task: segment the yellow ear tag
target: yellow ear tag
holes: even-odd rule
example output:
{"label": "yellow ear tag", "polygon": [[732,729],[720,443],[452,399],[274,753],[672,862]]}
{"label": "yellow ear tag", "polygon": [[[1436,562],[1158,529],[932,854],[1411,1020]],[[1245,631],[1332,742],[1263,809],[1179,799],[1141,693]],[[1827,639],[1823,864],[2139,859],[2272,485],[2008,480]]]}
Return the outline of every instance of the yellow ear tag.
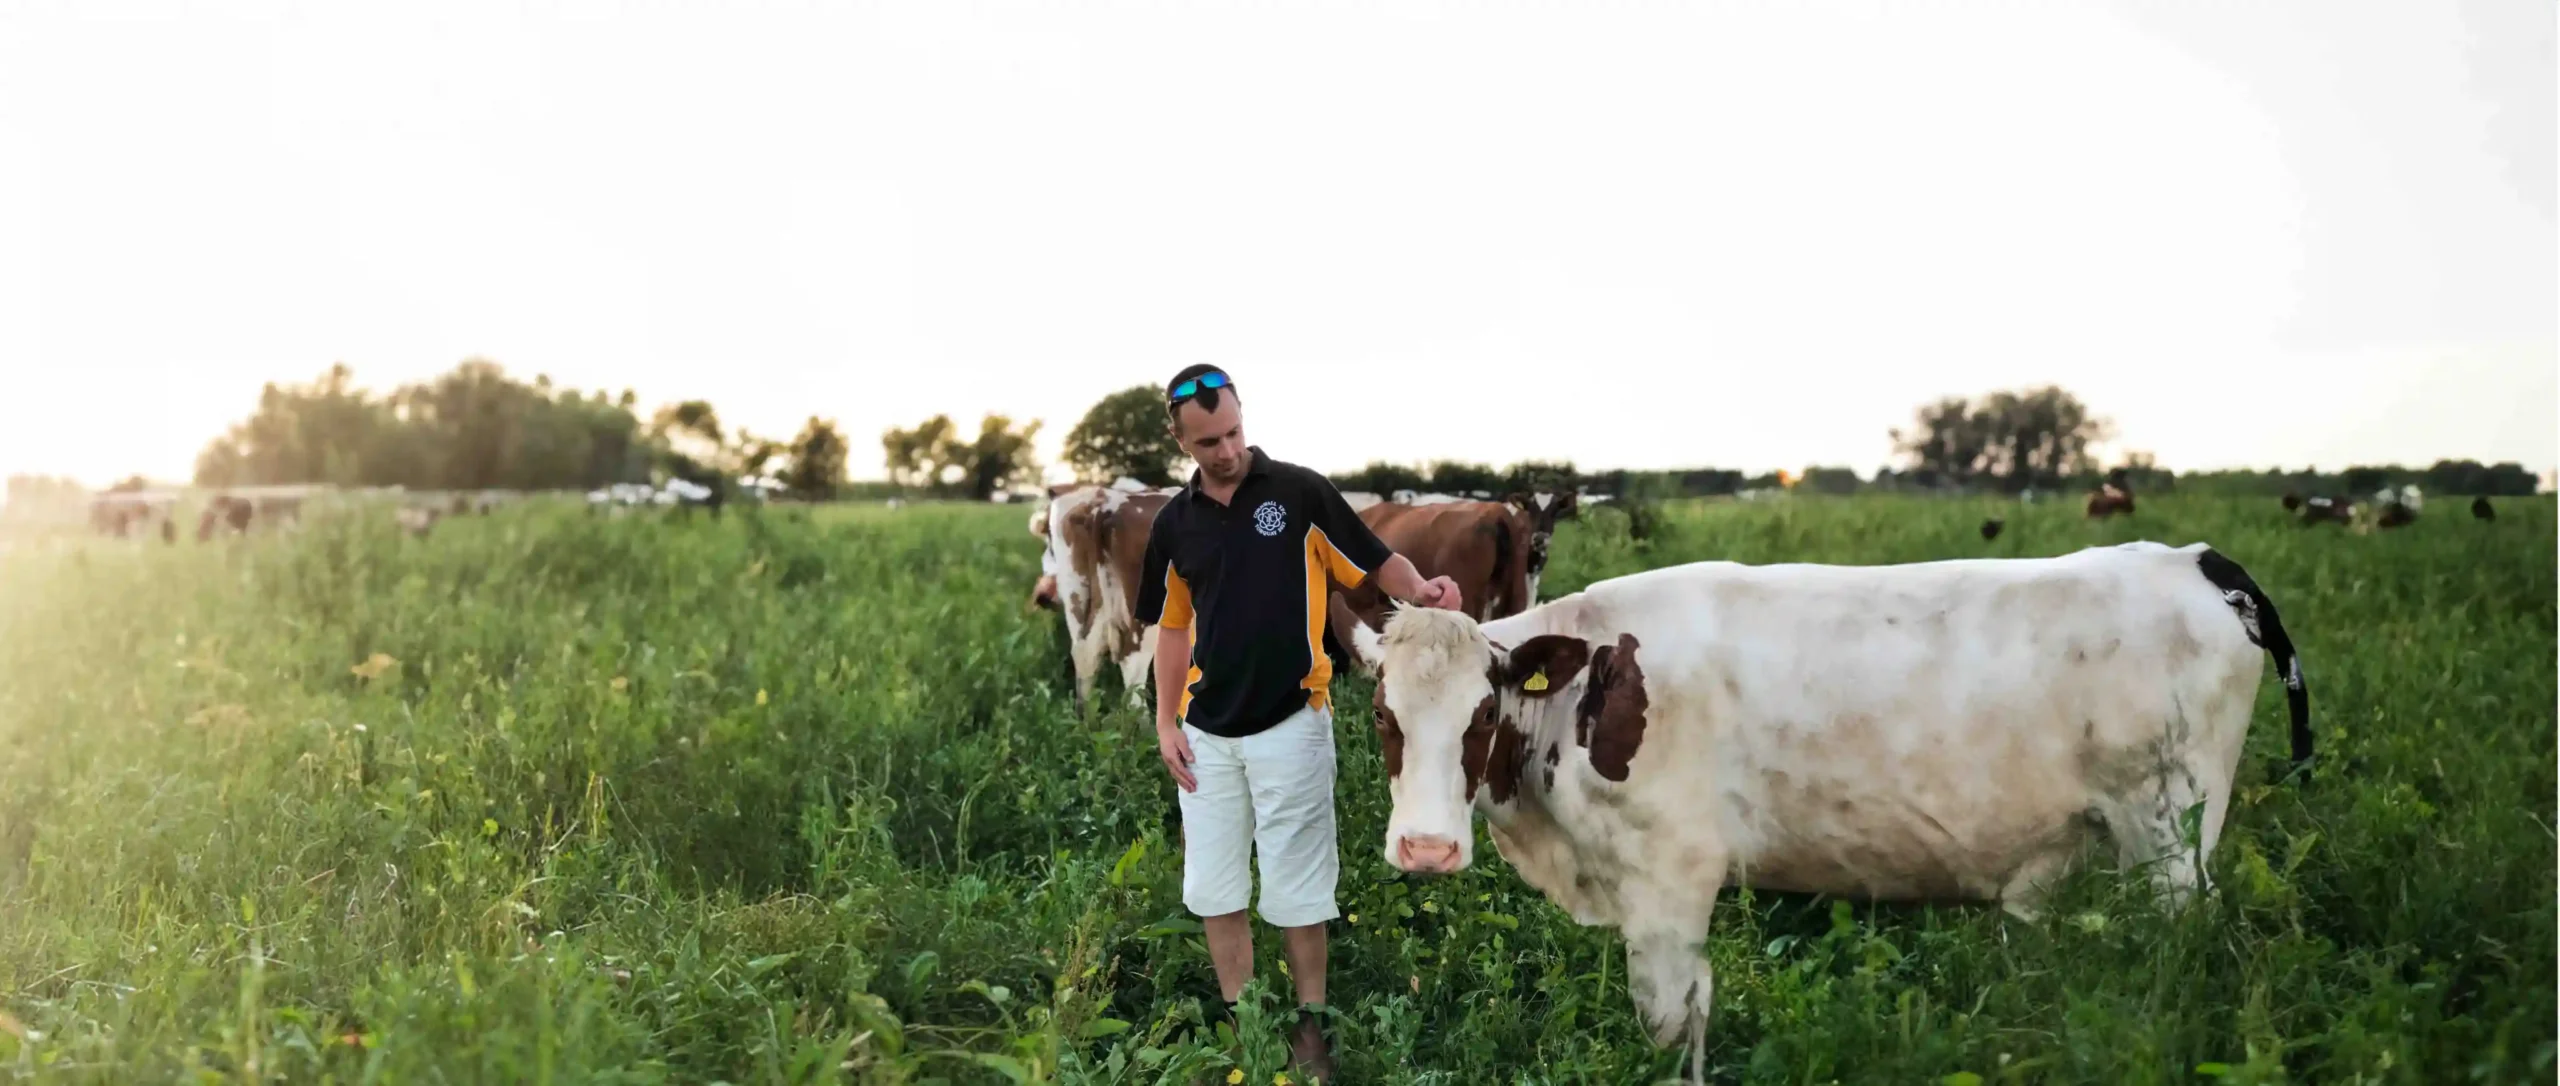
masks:
{"label": "yellow ear tag", "polygon": [[1547,690],[1549,683],[1542,670],[1531,675],[1523,684],[1523,689],[1532,692]]}

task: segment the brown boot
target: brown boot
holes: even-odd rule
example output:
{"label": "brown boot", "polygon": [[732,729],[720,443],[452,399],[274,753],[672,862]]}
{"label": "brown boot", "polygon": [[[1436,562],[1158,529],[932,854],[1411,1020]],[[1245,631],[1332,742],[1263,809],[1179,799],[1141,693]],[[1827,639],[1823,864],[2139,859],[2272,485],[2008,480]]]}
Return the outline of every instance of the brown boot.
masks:
{"label": "brown boot", "polygon": [[1313,1086],[1332,1086],[1335,1082],[1335,1066],[1329,1044],[1324,1034],[1321,1018],[1313,1012],[1302,1010],[1296,1026],[1292,1032],[1290,1068]]}

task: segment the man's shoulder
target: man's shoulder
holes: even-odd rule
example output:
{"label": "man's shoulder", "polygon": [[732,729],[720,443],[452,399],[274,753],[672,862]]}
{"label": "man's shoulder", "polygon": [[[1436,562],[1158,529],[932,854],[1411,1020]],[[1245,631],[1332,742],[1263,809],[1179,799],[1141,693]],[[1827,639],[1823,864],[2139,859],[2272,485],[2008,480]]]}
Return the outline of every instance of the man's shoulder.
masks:
{"label": "man's shoulder", "polygon": [[1266,469],[1273,478],[1283,481],[1294,487],[1305,488],[1317,493],[1334,490],[1333,485],[1328,477],[1321,473],[1299,464],[1274,458],[1266,459]]}

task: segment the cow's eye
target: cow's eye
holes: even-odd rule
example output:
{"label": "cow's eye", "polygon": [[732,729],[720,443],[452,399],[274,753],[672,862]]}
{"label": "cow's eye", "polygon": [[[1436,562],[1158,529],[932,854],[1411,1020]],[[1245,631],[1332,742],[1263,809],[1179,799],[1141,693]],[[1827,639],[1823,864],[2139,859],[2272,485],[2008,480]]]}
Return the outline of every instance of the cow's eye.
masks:
{"label": "cow's eye", "polygon": [[1399,724],[1393,712],[1383,704],[1378,704],[1375,708],[1377,730],[1382,739],[1402,740],[1401,732]]}

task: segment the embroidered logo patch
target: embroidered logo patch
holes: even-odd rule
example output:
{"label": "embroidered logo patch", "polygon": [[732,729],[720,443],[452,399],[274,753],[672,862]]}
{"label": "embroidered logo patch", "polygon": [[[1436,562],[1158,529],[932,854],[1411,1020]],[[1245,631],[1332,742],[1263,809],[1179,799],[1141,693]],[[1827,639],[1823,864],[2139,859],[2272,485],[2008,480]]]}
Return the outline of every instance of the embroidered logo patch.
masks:
{"label": "embroidered logo patch", "polygon": [[1253,514],[1256,530],[1265,537],[1277,536],[1286,527],[1286,517],[1284,507],[1276,501],[1266,501],[1256,508]]}

